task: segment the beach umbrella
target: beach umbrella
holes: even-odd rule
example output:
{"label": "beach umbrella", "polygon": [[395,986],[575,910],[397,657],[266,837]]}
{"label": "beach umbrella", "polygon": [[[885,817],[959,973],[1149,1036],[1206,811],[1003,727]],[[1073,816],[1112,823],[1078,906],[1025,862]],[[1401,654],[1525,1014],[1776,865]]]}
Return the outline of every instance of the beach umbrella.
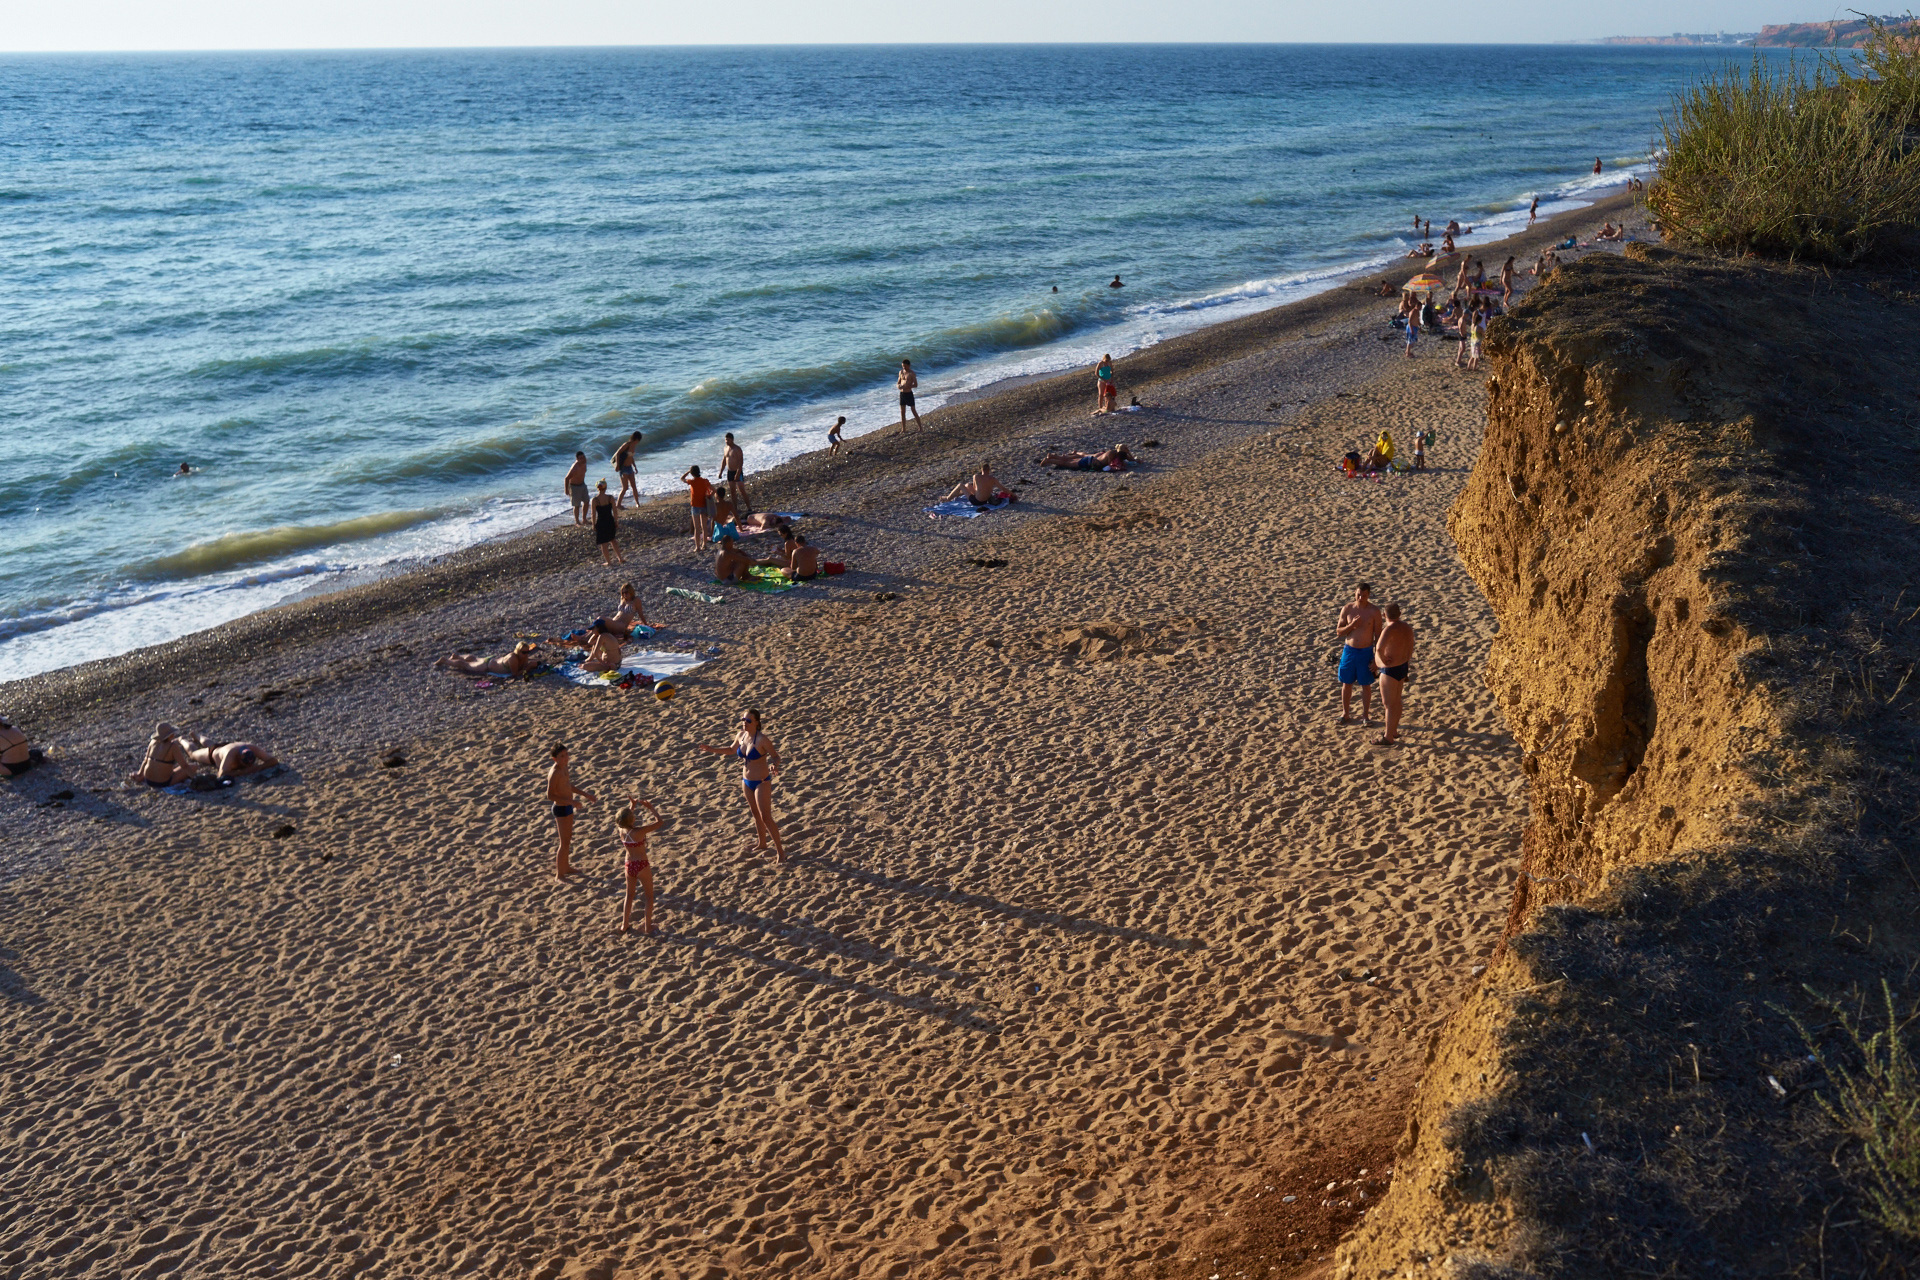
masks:
{"label": "beach umbrella", "polygon": [[1418,292],[1436,289],[1443,287],[1445,282],[1439,277],[1429,273],[1416,275],[1403,286],[1407,290]]}

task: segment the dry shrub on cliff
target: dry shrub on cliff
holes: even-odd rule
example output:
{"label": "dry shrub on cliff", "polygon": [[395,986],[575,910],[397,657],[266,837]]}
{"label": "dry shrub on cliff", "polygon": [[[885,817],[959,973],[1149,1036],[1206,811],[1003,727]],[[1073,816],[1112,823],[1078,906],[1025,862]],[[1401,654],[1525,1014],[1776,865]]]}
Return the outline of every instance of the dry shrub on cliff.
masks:
{"label": "dry shrub on cliff", "polygon": [[1833,1008],[1836,1023],[1845,1036],[1857,1070],[1821,1048],[1817,1035],[1801,1031],[1832,1085],[1835,1098],[1820,1097],[1821,1106],[1837,1127],[1859,1141],[1867,1215],[1895,1235],[1920,1244],[1920,1067],[1903,1039],[1907,1020],[1900,1019],[1890,985],[1882,981],[1887,1026],[1864,1037],[1859,1024],[1842,1009]]}
{"label": "dry shrub on cliff", "polygon": [[1888,74],[1874,81],[1852,76],[1839,67],[1773,69],[1757,60],[1744,76],[1730,69],[1676,95],[1671,111],[1662,115],[1664,153],[1647,199],[1668,239],[1719,253],[1752,254],[1843,265],[1866,259],[1900,233],[1920,225],[1920,150],[1907,146],[1907,131],[1920,107],[1920,65],[1908,44],[1883,30],[1863,60],[1886,67]]}

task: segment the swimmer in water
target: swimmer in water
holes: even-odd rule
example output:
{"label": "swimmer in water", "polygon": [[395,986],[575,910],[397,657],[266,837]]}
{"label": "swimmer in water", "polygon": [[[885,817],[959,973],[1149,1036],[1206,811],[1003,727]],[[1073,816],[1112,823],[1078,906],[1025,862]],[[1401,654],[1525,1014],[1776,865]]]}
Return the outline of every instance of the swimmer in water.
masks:
{"label": "swimmer in water", "polygon": [[1125,287],[1124,286],[1120,276],[1117,273],[1108,287],[1116,289]]}
{"label": "swimmer in water", "polygon": [[183,461],[180,465],[178,470],[174,474],[177,476],[187,476],[193,474],[194,470],[189,463]]}

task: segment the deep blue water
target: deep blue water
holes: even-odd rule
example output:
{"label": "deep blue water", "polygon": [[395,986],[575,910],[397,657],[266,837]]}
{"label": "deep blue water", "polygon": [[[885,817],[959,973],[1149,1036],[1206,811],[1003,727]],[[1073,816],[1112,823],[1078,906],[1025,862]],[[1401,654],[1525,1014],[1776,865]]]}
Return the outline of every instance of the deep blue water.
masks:
{"label": "deep blue water", "polygon": [[1607,160],[1606,184],[1647,156],[1670,90],[1725,61],[1724,51],[1583,47],[1117,46],[492,51],[0,58],[0,522],[0,680],[178,636],[394,558],[435,553],[545,518],[561,508],[560,473],[576,447],[600,463],[630,429],[647,433],[641,471],[662,489],[690,462],[713,465],[719,431],[738,431],[754,467],[821,445],[832,412],[867,430],[888,419],[892,367],[905,355],[923,371],[923,402],[1014,374],[1068,367],[1322,288],[1345,271],[1403,254],[1414,214],[1509,229],[1535,192],[1550,211],[1582,197],[1594,156]]}

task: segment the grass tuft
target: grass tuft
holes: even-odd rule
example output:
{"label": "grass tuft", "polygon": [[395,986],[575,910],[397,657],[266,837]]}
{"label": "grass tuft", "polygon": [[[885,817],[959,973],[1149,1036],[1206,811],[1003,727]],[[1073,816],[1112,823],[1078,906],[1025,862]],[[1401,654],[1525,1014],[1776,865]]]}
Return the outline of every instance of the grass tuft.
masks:
{"label": "grass tuft", "polygon": [[1920,44],[1908,23],[1892,29],[1876,22],[1874,36],[1859,55],[1870,76],[1859,76],[1831,60],[1814,69],[1769,67],[1757,58],[1745,75],[1732,68],[1676,94],[1671,109],[1662,115],[1663,154],[1646,199],[1669,239],[1719,253],[1768,256],[1844,265],[1869,257],[1896,232],[1920,226],[1920,149],[1909,132],[1920,118]]}
{"label": "grass tuft", "polygon": [[1861,1143],[1860,1177],[1868,1217],[1897,1237],[1920,1243],[1920,1066],[1907,1046],[1890,987],[1882,981],[1887,1027],[1863,1038],[1861,1025],[1837,1007],[1834,1014],[1860,1064],[1854,1070],[1825,1054],[1814,1036],[1801,1029],[1811,1053],[1834,1085],[1834,1098],[1820,1097],[1820,1105],[1835,1125]]}

